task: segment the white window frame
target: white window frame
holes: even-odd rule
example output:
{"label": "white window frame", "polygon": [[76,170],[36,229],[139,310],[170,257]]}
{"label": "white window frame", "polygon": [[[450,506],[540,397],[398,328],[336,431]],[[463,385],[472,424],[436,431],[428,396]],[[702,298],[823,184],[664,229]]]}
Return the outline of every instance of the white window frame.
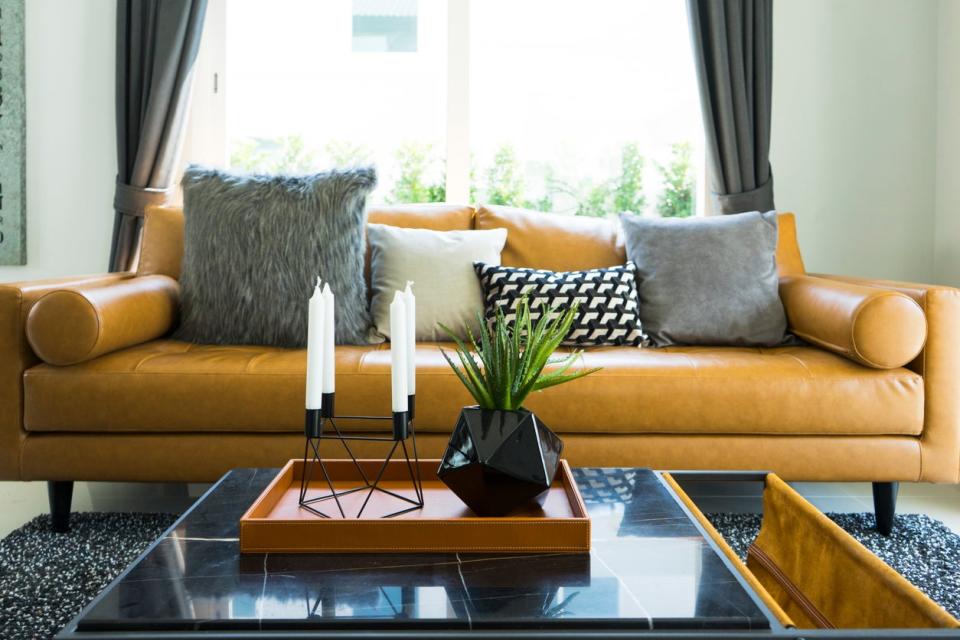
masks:
{"label": "white window frame", "polygon": [[[205,21],[204,32],[195,68],[195,78],[183,156],[191,162],[226,168],[229,160],[226,128],[229,86],[227,78],[226,24],[228,0],[209,0]],[[469,203],[471,158],[470,147],[470,0],[448,0],[446,123],[445,185],[447,201]],[[712,211],[705,156],[695,160],[698,188],[695,197],[695,215],[710,215]]]}
{"label": "white window frame", "polygon": [[226,10],[227,0],[209,0],[205,17],[204,30],[194,69],[194,82],[183,152],[183,157],[193,163],[224,168],[228,165],[228,157],[226,122]]}
{"label": "white window frame", "polygon": [[470,160],[469,113],[470,91],[469,85],[470,69],[470,31],[469,26],[470,0],[448,0],[447,63],[447,98],[446,141],[446,199],[451,202],[470,202]]}
{"label": "white window frame", "polygon": [[[228,0],[209,0],[202,39],[195,68],[194,86],[183,156],[192,162],[227,168],[229,155],[226,129],[229,87],[227,79],[226,24]],[[470,50],[469,30],[470,0],[448,0],[447,77],[446,114],[446,199],[451,202],[468,202],[470,189],[469,86]]]}

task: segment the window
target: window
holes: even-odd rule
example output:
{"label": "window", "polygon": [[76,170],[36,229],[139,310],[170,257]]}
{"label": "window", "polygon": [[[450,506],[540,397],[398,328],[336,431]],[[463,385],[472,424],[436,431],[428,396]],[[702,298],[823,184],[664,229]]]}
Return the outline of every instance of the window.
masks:
{"label": "window", "polygon": [[417,0],[352,0],[353,37],[352,46],[354,52],[417,52]]}
{"label": "window", "polygon": [[651,215],[690,215],[700,208],[698,189],[703,183],[703,134],[684,4],[673,0],[472,0],[211,0],[200,61],[186,158],[247,170],[305,172],[326,167],[374,163],[380,178],[373,202],[451,201],[504,204],[577,215],[602,216],[625,210]]}

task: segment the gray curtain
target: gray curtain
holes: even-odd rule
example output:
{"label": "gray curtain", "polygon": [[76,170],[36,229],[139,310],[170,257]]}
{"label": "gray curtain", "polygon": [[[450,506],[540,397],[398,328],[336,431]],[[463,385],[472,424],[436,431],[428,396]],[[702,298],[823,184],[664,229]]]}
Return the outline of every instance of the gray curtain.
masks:
{"label": "gray curtain", "polygon": [[117,272],[134,268],[138,259],[143,213],[148,205],[165,203],[173,192],[177,161],[182,144],[192,84],[192,71],[199,47],[207,0],[117,0],[116,110],[118,170],[114,203],[115,221],[110,261],[111,269]]}
{"label": "gray curtain", "polygon": [[772,52],[772,0],[687,0],[689,21],[707,145],[707,159],[715,211],[724,214],[758,210],[765,211],[774,209],[773,182],[769,159],[771,120]]}

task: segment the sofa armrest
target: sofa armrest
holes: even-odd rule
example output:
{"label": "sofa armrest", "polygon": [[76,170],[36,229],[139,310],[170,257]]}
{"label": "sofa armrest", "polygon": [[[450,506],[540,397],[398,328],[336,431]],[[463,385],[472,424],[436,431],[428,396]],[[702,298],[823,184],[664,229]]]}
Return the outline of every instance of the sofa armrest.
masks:
{"label": "sofa armrest", "polygon": [[933,482],[960,482],[960,289],[943,286],[818,274],[820,278],[902,293],[914,299],[922,308],[927,320],[927,338],[924,348],[908,367],[924,377],[925,398],[924,427],[921,437],[921,480]]}
{"label": "sofa armrest", "polygon": [[171,278],[162,274],[137,277],[106,285],[64,288],[48,292],[35,303],[29,313],[26,326],[28,342],[36,355],[45,362],[55,365],[70,365],[92,359],[107,353],[155,339],[169,332],[175,325],[179,295],[179,285]]}
{"label": "sofa armrest", "polygon": [[915,300],[900,292],[835,280],[803,275],[780,278],[780,293],[791,332],[806,341],[872,368],[887,369],[901,367],[911,362],[923,348],[927,329],[925,316],[920,306]]}
{"label": "sofa armrest", "polygon": [[84,276],[25,282],[0,284],[0,480],[20,479],[20,448],[25,435],[23,428],[23,374],[25,370],[37,364],[39,360],[28,344],[25,327],[28,314],[34,303],[48,292],[67,287],[103,286],[130,279],[134,276],[129,273],[115,273],[103,275]]}

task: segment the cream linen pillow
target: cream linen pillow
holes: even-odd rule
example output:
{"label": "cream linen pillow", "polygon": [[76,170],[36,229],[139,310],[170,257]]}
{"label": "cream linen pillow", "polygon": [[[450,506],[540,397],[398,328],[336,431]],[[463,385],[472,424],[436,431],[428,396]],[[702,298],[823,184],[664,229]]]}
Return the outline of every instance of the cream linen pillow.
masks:
{"label": "cream linen pillow", "polygon": [[395,291],[404,289],[408,281],[412,281],[416,302],[416,337],[419,342],[440,342],[450,340],[439,327],[440,322],[451,328],[462,338],[467,339],[467,325],[476,336],[479,329],[477,314],[484,311],[482,291],[472,263],[477,262],[499,265],[501,252],[506,242],[507,233],[505,229],[484,230],[442,231],[396,227],[370,223],[368,227],[368,239],[371,249],[371,312],[376,332],[389,339],[389,307]]}

